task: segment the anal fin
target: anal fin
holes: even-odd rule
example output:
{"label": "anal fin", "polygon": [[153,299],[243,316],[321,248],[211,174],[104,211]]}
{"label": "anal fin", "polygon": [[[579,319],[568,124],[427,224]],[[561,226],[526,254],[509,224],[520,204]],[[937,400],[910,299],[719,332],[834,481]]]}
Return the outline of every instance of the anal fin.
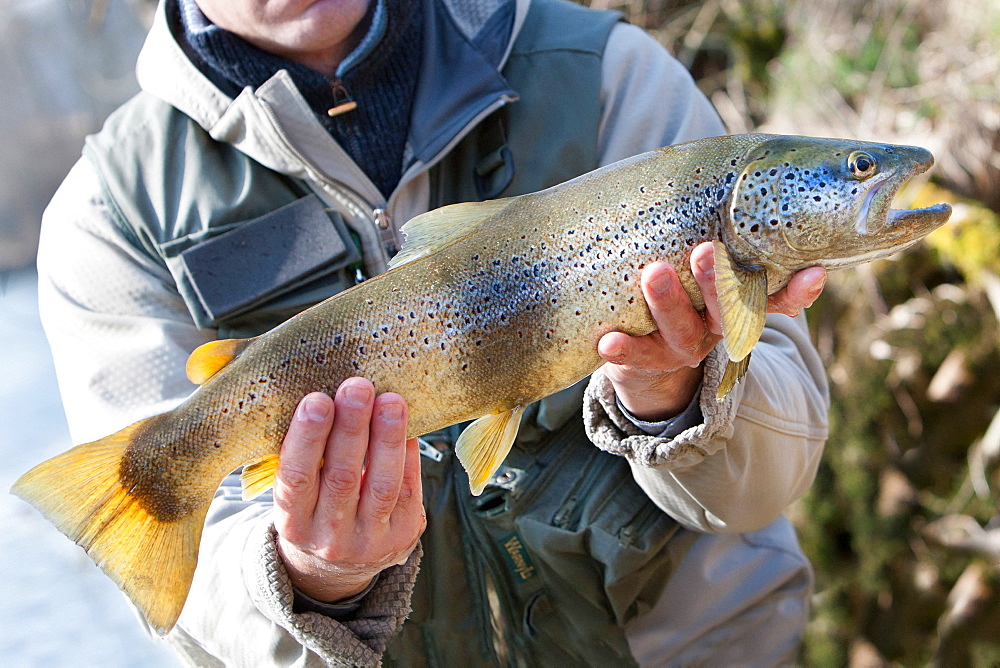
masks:
{"label": "anal fin", "polygon": [[460,436],[456,444],[456,454],[469,476],[471,493],[477,496],[483,492],[487,483],[499,467],[510,450],[517,434],[524,406],[517,406],[510,410],[480,418],[467,427]]}

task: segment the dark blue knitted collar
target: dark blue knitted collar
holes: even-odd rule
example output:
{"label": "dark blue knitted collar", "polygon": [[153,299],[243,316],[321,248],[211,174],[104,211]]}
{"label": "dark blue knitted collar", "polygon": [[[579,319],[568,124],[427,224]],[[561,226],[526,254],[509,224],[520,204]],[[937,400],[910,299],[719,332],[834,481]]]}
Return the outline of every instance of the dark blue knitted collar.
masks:
{"label": "dark blue knitted collar", "polygon": [[[189,57],[217,86],[234,98],[245,86],[258,87],[280,70],[286,70],[323,125],[367,174],[386,197],[395,188],[403,169],[403,159],[416,83],[419,74],[422,30],[422,3],[414,0],[374,0],[368,14],[369,29],[359,45],[339,66],[335,77],[331,79],[305,66],[262,50],[239,37],[209,22],[193,0],[178,0],[174,19],[177,36]],[[357,109],[331,118],[327,111],[341,102],[344,93],[358,103]]]}

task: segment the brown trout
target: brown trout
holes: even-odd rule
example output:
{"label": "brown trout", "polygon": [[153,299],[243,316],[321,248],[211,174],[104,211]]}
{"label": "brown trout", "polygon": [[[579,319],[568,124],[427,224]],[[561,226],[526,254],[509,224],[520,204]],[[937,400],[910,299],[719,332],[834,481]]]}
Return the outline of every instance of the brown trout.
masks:
{"label": "brown trout", "polygon": [[191,354],[187,374],[202,386],[175,410],[143,420],[101,440],[78,446],[34,468],[19,479],[11,491],[35,506],[64,533],[81,545],[142,611],[150,625],[164,634],[174,625],[189,592],[207,509],[222,478],[242,465],[248,498],[272,484],[280,444],[298,401],[311,390],[332,393],[345,378],[357,375],[372,379],[378,392],[398,391],[409,403],[411,437],[472,419],[455,449],[478,495],[510,449],[525,406],[581,380],[601,365],[596,342],[611,330],[641,336],[655,329],[638,282],[644,266],[658,259],[671,261],[696,307],[704,304],[689,268],[689,252],[702,241],[714,240],[724,344],[730,359],[721,397],[746,373],[751,350],[763,330],[767,295],[780,289],[794,272],[809,266],[846,267],[889,255],[913,244],[949,218],[947,204],[919,210],[890,210],[892,196],[909,177],[928,170],[934,159],[921,148],[842,140],[761,135],[718,137],[656,150],[600,169],[538,193],[494,201],[452,205],[414,218],[404,226],[406,243],[388,271],[315,306],[260,337],[207,343]]}

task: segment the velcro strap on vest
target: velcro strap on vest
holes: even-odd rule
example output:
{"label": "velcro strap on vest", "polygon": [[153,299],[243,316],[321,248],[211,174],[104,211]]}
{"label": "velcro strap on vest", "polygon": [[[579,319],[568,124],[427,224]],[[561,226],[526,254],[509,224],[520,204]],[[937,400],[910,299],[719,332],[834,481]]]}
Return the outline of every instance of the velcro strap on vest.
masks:
{"label": "velcro strap on vest", "polygon": [[239,224],[225,232],[185,248],[168,265],[182,287],[182,295],[197,324],[201,326],[211,326],[227,318],[250,311],[268,301],[357,261],[360,255],[340,215],[326,210],[317,195],[310,194],[261,217]]}

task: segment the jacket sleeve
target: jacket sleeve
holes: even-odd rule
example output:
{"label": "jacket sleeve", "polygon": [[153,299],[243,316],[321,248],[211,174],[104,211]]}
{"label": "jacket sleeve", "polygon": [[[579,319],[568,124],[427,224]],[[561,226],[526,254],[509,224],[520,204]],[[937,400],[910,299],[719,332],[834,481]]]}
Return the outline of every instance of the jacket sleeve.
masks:
{"label": "jacket sleeve", "polygon": [[[585,419],[590,437],[598,447],[627,457],[637,482],[663,510],[691,529],[704,532],[745,532],[765,527],[808,488],[814,478],[827,433],[828,396],[825,372],[809,337],[804,318],[770,315],[760,343],[755,347],[748,375],[722,403],[714,397],[727,359],[720,346],[707,358],[700,398],[701,422],[669,437],[650,436],[619,410],[609,380],[599,371],[593,375],[585,396]],[[644,31],[622,24],[613,30],[605,54],[603,76],[603,118],[600,141],[603,163],[655,147],[724,134],[724,128],[706,98],[697,89],[687,72]]]}
{"label": "jacket sleeve", "polygon": [[[119,229],[102,197],[99,181],[90,163],[82,159],[71,171],[44,213],[38,261],[40,315],[53,353],[59,385],[74,442],[85,442],[102,437],[132,422],[172,408],[195,389],[184,374],[186,358],[197,345],[215,338],[214,332],[196,329],[167,269],[131,244]],[[406,564],[387,570],[351,619],[340,622],[312,612],[293,613],[293,590],[276,551],[269,496],[253,503],[241,501],[237,477],[231,475],[216,494],[205,529],[195,581],[185,609],[168,640],[195,665],[248,665],[246,657],[281,656],[281,664],[306,665],[324,662],[357,665],[376,665],[384,648],[409,612],[409,601],[419,558],[419,548]]]}

